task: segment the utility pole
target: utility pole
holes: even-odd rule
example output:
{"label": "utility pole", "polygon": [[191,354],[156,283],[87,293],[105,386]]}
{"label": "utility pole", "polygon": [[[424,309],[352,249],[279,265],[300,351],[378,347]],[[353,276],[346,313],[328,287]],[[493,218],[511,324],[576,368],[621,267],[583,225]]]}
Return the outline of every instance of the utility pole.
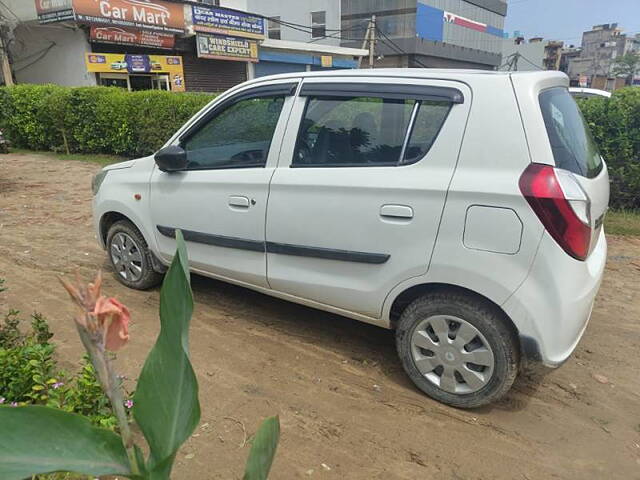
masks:
{"label": "utility pole", "polygon": [[0,23],[0,66],[4,80],[6,86],[13,86],[13,77],[11,67],[9,61],[8,43],[6,40],[6,27]]}
{"label": "utility pole", "polygon": [[[375,48],[375,43],[376,39],[375,34],[376,28],[375,24],[376,20],[376,16],[372,15],[371,19],[368,24],[364,39],[361,47],[363,50],[368,48],[369,52],[369,68],[373,68]],[[361,69],[363,57],[361,55],[358,60],[358,68]]]}
{"label": "utility pole", "polygon": [[371,35],[369,45],[369,68],[374,69],[374,59],[376,39],[376,15],[374,14],[371,18]]}

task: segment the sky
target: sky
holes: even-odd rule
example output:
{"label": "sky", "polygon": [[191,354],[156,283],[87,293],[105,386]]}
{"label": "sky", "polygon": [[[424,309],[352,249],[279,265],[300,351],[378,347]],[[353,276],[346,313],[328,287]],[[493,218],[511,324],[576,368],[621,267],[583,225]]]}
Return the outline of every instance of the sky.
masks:
{"label": "sky", "polygon": [[549,40],[561,40],[568,44],[580,45],[583,31],[590,30],[593,25],[612,23],[618,23],[625,33],[631,34],[640,33],[640,0],[509,0],[508,11],[505,24],[505,30],[512,37],[514,30],[520,30],[527,40],[532,37],[541,36]]}

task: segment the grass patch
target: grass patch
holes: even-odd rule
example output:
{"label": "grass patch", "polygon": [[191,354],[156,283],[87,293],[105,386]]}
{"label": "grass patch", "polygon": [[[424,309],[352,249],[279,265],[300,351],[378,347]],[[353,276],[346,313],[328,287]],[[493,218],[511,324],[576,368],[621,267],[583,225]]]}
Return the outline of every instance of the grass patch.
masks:
{"label": "grass patch", "polygon": [[640,210],[610,210],[605,217],[605,229],[606,233],[610,234],[632,236],[640,236]]}
{"label": "grass patch", "polygon": [[95,163],[104,166],[128,160],[128,158],[106,154],[90,154],[74,153],[70,154],[47,151],[35,151],[26,149],[14,148],[10,148],[10,154],[22,154],[41,155],[61,160],[68,160],[88,162]]}

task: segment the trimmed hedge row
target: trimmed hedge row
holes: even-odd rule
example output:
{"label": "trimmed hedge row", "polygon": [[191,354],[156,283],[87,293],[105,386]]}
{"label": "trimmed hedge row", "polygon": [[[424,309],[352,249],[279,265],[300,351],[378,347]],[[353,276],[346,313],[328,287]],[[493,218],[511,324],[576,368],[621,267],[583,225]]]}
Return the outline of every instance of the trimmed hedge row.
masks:
{"label": "trimmed hedge row", "polygon": [[608,167],[611,185],[611,206],[615,208],[623,208],[640,209],[640,88],[630,87],[615,92],[610,99],[599,97],[582,100],[578,102]]}
{"label": "trimmed hedge row", "polygon": [[212,99],[214,95],[152,91],[130,92],[114,87],[64,87],[53,85],[25,85],[0,88],[0,127],[15,147],[37,150],[48,150],[84,153],[102,153],[136,157],[153,153],[188,119]]}
{"label": "trimmed hedge row", "polygon": [[[38,150],[49,150],[85,153],[104,153],[135,157],[153,153],[188,119],[214,97],[207,94],[174,93],[163,91],[128,92],[114,87],[84,87],[74,88],[51,85],[20,85],[0,88],[0,127],[16,147]],[[631,87],[615,92],[611,99],[595,98],[578,101],[608,166],[611,179],[611,206],[617,208],[640,208],[640,88]]]}

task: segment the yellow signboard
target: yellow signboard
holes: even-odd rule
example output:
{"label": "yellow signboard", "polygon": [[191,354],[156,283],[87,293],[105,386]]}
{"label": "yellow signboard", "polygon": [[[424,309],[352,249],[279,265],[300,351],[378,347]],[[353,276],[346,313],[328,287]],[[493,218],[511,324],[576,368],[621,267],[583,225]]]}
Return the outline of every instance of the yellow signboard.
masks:
{"label": "yellow signboard", "polygon": [[322,55],[321,58],[321,66],[325,68],[329,68],[333,67],[333,57],[329,55]]}
{"label": "yellow signboard", "polygon": [[144,55],[101,53],[85,53],[85,60],[88,72],[99,73],[145,74],[169,74],[171,87],[171,91],[185,91],[183,64],[182,56]]}

